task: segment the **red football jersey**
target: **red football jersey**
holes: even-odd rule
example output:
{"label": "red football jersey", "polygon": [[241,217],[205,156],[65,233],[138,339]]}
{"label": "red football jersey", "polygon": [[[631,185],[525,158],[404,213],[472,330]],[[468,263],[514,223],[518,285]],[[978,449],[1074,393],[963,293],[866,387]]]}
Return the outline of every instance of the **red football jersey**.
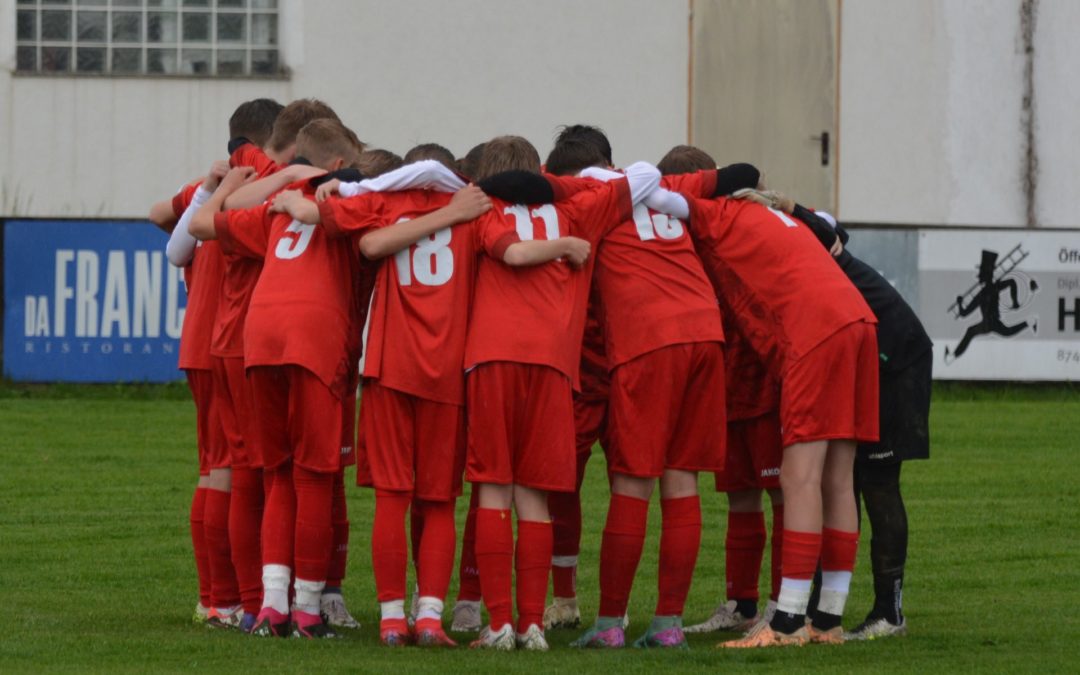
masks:
{"label": "red football jersey", "polygon": [[730,314],[733,323],[776,375],[782,374],[788,361],[800,358],[839,329],[856,321],[876,322],[874,315],[862,297],[807,227],[789,215],[748,201],[721,198],[714,200],[688,198],[691,214],[690,227],[699,254],[726,313]]}
{"label": "red football jersey", "polygon": [[[716,296],[682,221],[639,204],[634,207],[632,217],[611,230],[597,249],[595,279],[602,301],[608,367],[612,369],[641,355],[669,345],[711,341],[722,342],[724,335]],[[716,171],[704,171],[699,173],[665,177],[664,185],[670,189],[704,197],[711,196],[715,187]]]}
{"label": "red football jersey", "polygon": [[[209,370],[212,366],[210,350],[214,319],[219,301],[219,291],[224,270],[224,261],[220,245],[212,242],[198,242],[191,260],[183,269],[188,298],[184,316],[179,350],[178,367],[182,369],[202,369]],[[183,187],[172,199],[172,208],[178,220],[190,204],[197,189],[203,181],[197,180]]]}
{"label": "red football jersey", "polygon": [[[215,215],[215,227],[223,248],[227,252],[264,260],[263,268],[252,294],[243,334],[245,366],[296,364],[308,369],[340,396],[355,379],[357,345],[363,326],[356,300],[356,284],[362,273],[357,246],[351,238],[331,238],[319,226],[300,223],[286,214],[270,213],[268,203],[251,209],[228,211]],[[288,186],[311,196],[315,193],[307,180]]]}
{"label": "red football jersey", "polygon": [[630,217],[632,208],[626,179],[617,179],[606,183],[595,181],[590,187],[554,204],[534,205],[514,205],[496,200],[494,208],[475,222],[483,251],[479,261],[475,295],[469,322],[465,359],[467,369],[484,362],[503,361],[551,366],[565,374],[579,391],[580,356],[590,284],[595,255],[591,255],[584,269],[577,270],[561,259],[531,267],[513,268],[502,263],[502,255],[510,244],[521,240],[550,239],[571,235],[590,240],[594,246],[611,228]]}
{"label": "red football jersey", "polygon": [[[386,259],[378,271],[370,310],[364,376],[379,379],[382,386],[429,400],[456,405],[464,405],[464,381],[463,366],[468,310],[473,294],[479,244],[476,227],[467,223],[443,229]],[[422,190],[401,192],[369,193],[346,199],[330,199],[319,206],[323,225],[331,235],[346,233],[361,237],[373,229],[416,218],[446,206],[453,194]]]}
{"label": "red football jersey", "polygon": [[[244,354],[243,331],[252,292],[262,269],[263,260],[234,254],[225,256],[225,267],[211,348],[212,355],[222,357],[240,357]],[[250,142],[233,152],[229,161],[231,167],[248,166],[256,169],[260,178],[273,174],[282,168],[270,160],[261,149]]]}

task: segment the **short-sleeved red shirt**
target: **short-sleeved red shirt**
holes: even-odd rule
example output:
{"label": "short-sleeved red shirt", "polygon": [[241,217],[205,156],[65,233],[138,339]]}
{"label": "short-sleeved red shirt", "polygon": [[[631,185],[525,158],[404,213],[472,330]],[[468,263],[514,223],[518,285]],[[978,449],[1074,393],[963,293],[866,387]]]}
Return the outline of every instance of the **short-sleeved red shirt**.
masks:
{"label": "short-sleeved red shirt", "polygon": [[[262,270],[262,260],[239,255],[225,255],[225,267],[211,348],[211,354],[220,357],[242,357],[244,353],[243,330],[252,292]],[[231,167],[250,166],[256,170],[260,178],[273,174],[282,168],[270,160],[260,148],[251,143],[246,143],[231,154],[229,162]]]}
{"label": "short-sleeved red shirt", "polygon": [[691,212],[690,226],[696,247],[725,312],[774,374],[780,377],[789,362],[800,358],[836,331],[856,321],[876,322],[874,315],[861,296],[809,229],[791,216],[748,201],[727,199],[705,200],[691,197],[687,199]]}
{"label": "short-sleeved red shirt", "polygon": [[[440,230],[386,259],[379,269],[370,310],[364,376],[379,379],[382,386],[429,400],[456,405],[464,405],[464,383],[463,366],[468,310],[473,294],[479,245],[475,227],[467,223]],[[370,193],[344,199],[331,199],[319,205],[323,225],[331,235],[348,233],[360,238],[374,229],[416,218],[446,206],[452,198],[452,194],[423,190]]]}
{"label": "short-sleeved red shirt", "polygon": [[[296,364],[308,369],[340,396],[355,378],[362,322],[356,296],[362,272],[357,245],[351,238],[331,238],[321,227],[300,223],[287,215],[269,212],[269,203],[251,209],[228,211],[215,215],[215,228],[223,249],[228,253],[264,260],[263,269],[253,290],[243,333],[245,366]],[[307,180],[288,186],[310,197],[315,193]]]}
{"label": "short-sleeved red shirt", "polygon": [[[608,367],[612,369],[641,355],[669,345],[711,341],[722,342],[724,335],[716,296],[684,225],[680,220],[638,204],[634,207],[632,217],[611,230],[604,238],[597,251],[595,282],[600,292]],[[664,187],[705,197],[713,195],[717,171],[703,171],[698,173],[666,177]]]}
{"label": "short-sleeved red shirt", "polygon": [[534,205],[514,205],[496,200],[494,208],[474,222],[484,255],[480,256],[474,300],[470,316],[464,364],[468,369],[485,362],[504,361],[550,366],[565,374],[579,390],[580,358],[594,257],[590,256],[583,270],[574,269],[564,260],[555,260],[532,267],[511,268],[502,262],[502,256],[508,246],[520,240],[551,239],[571,235],[587,239],[595,245],[611,228],[630,217],[632,207],[627,180],[617,179],[606,183],[592,181],[588,188],[554,204]]}

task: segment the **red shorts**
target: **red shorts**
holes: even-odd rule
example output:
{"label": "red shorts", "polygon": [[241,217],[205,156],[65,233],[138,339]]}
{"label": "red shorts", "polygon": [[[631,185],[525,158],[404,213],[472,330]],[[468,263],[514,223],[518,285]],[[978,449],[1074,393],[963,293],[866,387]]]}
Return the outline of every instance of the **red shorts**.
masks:
{"label": "red shorts", "polygon": [[844,327],[815,347],[800,359],[790,364],[782,376],[780,414],[784,448],[797,443],[831,439],[853,439],[860,442],[875,442],[879,437],[878,396],[878,353],[875,325],[860,321]]}
{"label": "red shorts", "polygon": [[473,483],[516,484],[540,490],[570,492],[575,490],[576,477],[574,413],[571,382],[564,374],[548,366],[510,362],[490,362],[479,365],[467,374],[468,446],[466,476]]}
{"label": "red shorts", "polygon": [[466,442],[464,408],[460,406],[428,400],[381,386],[376,379],[365,379],[362,388],[360,419],[361,431],[359,443],[360,453],[366,460],[358,463],[357,484],[390,491],[412,492],[417,499],[443,502],[452,500],[461,494]]}
{"label": "red shorts", "polygon": [[342,468],[353,465],[357,463],[357,454],[355,450],[357,439],[356,427],[357,415],[357,394],[355,388],[349,388],[342,403],[342,429],[340,453],[340,464]]}
{"label": "red shorts", "polygon": [[612,449],[607,453],[610,471],[643,478],[660,477],[665,469],[692,471],[718,471],[724,467],[726,424],[723,344],[717,342],[701,342],[667,346],[642,355],[618,367],[612,372],[610,414]]}
{"label": "red shorts", "polygon": [[219,405],[219,397],[215,390],[214,377],[211,370],[199,369],[189,369],[185,371],[196,409],[196,423],[199,469],[199,474],[203,476],[208,475],[211,469],[229,468],[229,448],[222,426]]}
{"label": "red shorts", "polygon": [[312,372],[298,365],[287,364],[279,366],[256,366],[248,369],[253,398],[256,426],[255,449],[261,467],[271,470],[291,458],[296,465],[315,472],[337,472],[340,467],[343,402]]}
{"label": "red shorts", "polygon": [[607,423],[608,411],[608,399],[587,399],[574,395],[573,400],[575,432],[575,444],[578,455],[589,456],[595,443],[599,442],[606,453],[609,444]]}
{"label": "red shorts", "polygon": [[730,492],[759,489],[774,489],[780,487],[780,470],[783,454],[783,448],[778,410],[755,417],[727,422],[727,451],[724,469],[715,474],[716,489],[720,492]]}

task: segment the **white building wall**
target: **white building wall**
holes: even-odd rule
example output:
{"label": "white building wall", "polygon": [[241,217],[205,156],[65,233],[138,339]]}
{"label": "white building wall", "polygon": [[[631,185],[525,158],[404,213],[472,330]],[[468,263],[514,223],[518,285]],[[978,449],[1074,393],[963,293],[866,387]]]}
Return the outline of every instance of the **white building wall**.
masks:
{"label": "white building wall", "polygon": [[933,225],[1024,226],[1027,206],[1022,185],[1024,142],[1021,114],[1023,56],[1021,52],[1019,0],[905,0],[861,0],[843,3],[841,28],[839,213],[848,221]]}
{"label": "white building wall", "polygon": [[365,141],[402,153],[417,142],[441,142],[460,156],[476,143],[505,132],[526,136],[546,155],[556,125],[579,122],[601,125],[611,137],[617,162],[659,158],[671,145],[687,137],[688,7],[686,0],[459,0],[451,3],[420,0],[282,0],[282,56],[293,72],[289,80],[231,80],[13,76],[14,0],[0,2],[0,140],[0,217],[144,217],[153,201],[167,196],[226,152],[227,118],[238,103],[256,97],[318,97],[328,101]]}
{"label": "white building wall", "polygon": [[1075,0],[1040,0],[1036,19],[1034,63],[1034,85],[1036,96],[1035,121],[1035,148],[1038,160],[1036,187],[1036,216],[1040,225],[1058,227],[1080,227],[1080,213],[1077,206],[1080,195],[1080,42],[1075,35],[1080,24],[1080,3]]}

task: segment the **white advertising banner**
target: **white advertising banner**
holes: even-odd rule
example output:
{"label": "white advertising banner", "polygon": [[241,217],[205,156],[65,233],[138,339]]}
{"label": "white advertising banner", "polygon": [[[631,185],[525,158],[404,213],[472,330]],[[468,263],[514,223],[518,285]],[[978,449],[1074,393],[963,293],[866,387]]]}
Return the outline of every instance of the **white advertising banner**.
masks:
{"label": "white advertising banner", "polygon": [[980,230],[921,230],[919,236],[918,267],[919,315],[934,343],[934,375],[936,379],[981,380],[1029,380],[1080,381],[1080,231]]}

